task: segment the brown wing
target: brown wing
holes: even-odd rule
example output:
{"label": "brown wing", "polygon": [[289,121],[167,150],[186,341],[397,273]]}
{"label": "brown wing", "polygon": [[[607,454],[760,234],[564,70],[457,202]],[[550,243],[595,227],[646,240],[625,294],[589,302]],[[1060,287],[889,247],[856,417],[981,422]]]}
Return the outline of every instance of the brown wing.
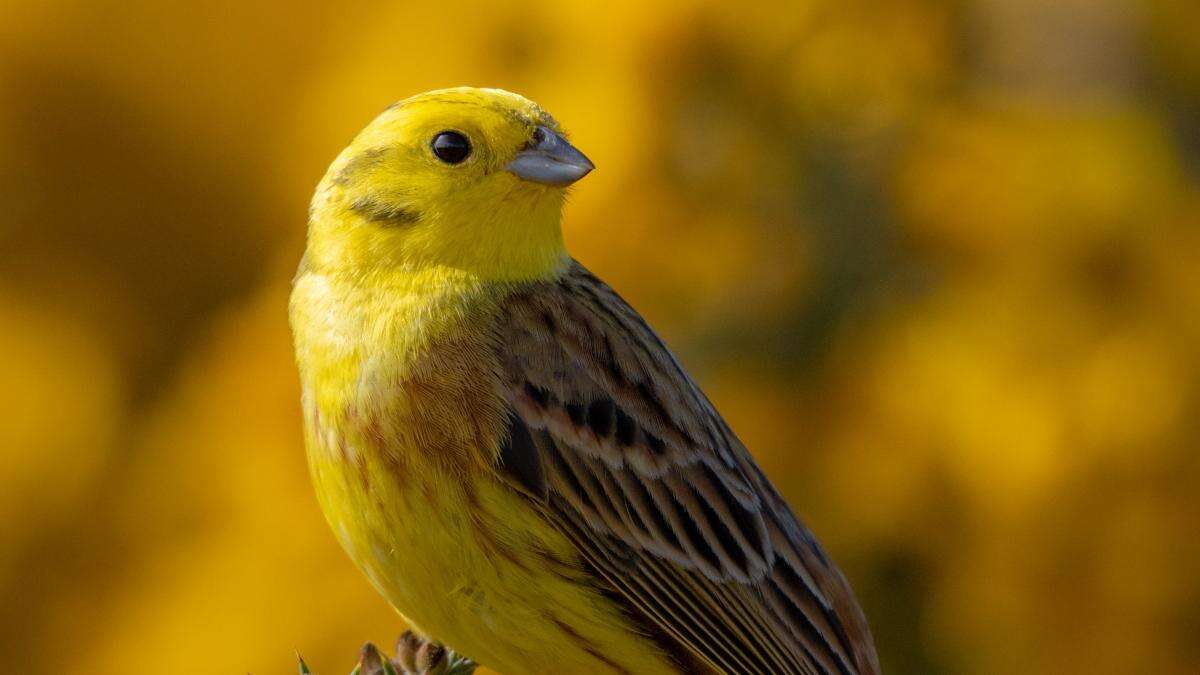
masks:
{"label": "brown wing", "polygon": [[715,668],[731,673],[878,673],[878,666],[867,624],[843,576],[792,513],[714,408],[643,319],[608,287],[576,262],[562,279],[522,288],[506,303],[499,342],[504,370],[503,394],[513,408],[510,437],[500,457],[505,470],[578,547],[594,570],[628,605]]}

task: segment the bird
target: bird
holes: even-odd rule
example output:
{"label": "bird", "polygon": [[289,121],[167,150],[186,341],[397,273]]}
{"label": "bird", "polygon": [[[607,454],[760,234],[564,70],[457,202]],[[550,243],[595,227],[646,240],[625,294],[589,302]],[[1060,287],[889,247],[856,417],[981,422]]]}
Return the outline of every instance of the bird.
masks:
{"label": "bird", "polygon": [[780,495],[701,389],[642,316],[566,251],[561,224],[567,190],[595,168],[552,117],[533,101],[500,89],[461,87],[421,93],[392,105],[366,126],[329,166],[311,201],[304,254],[292,283],[289,311],[300,382],[306,455],[319,504],[338,541],[375,587],[415,630],[500,673],[735,673],[875,675],[880,667],[867,622],[844,575]]}

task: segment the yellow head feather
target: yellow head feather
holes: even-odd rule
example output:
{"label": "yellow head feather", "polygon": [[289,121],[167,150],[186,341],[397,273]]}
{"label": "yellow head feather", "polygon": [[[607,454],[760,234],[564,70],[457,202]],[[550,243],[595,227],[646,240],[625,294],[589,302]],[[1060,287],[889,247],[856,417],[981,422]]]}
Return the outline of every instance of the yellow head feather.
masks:
{"label": "yellow head feather", "polygon": [[[517,281],[550,277],[563,268],[566,260],[560,224],[564,187],[523,180],[504,168],[532,141],[539,126],[559,133],[558,124],[534,103],[509,91],[465,87],[427,92],[392,105],[365,128],[334,162],[320,184],[312,205],[306,265],[319,272],[358,275],[395,271],[418,272],[442,267],[489,281]],[[470,154],[457,165],[442,161],[433,152],[433,139],[445,131],[456,131],[470,140]]]}

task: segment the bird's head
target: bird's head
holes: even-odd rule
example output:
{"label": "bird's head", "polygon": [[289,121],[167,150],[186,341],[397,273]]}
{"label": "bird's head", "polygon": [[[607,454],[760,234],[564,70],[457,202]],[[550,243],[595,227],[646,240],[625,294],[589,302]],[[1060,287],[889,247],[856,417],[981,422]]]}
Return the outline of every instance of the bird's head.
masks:
{"label": "bird's head", "polygon": [[553,274],[566,260],[560,226],[561,210],[566,188],[594,168],[590,161],[566,141],[556,121],[530,100],[502,90],[463,87],[424,93],[392,105],[363,130],[332,164],[315,195],[310,217],[307,265],[357,274],[400,268],[415,270],[438,266],[460,270],[484,279],[514,281],[540,278]]}

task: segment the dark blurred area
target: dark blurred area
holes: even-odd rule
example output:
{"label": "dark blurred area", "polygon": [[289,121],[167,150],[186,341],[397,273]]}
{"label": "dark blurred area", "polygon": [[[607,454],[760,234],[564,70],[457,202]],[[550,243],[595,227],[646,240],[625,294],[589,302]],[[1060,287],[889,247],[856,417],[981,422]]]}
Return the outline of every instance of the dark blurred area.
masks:
{"label": "dark blurred area", "polygon": [[1200,671],[1200,423],[1200,4],[1184,0],[960,0],[606,3],[602,10],[571,2],[420,3],[15,2],[0,5],[0,346],[0,449],[0,671],[25,673],[294,672],[294,648],[321,673],[344,672],[362,640],[389,643],[402,624],[339,550],[317,510],[306,475],[286,308],[289,279],[302,249],[308,198],[327,165],[356,132],[391,101],[435,87],[469,84],[514,89],[549,109],[600,168],[572,193],[565,224],[571,251],[626,296],[661,331],[781,489],[841,563],[865,604],[887,673],[1194,673]]}

